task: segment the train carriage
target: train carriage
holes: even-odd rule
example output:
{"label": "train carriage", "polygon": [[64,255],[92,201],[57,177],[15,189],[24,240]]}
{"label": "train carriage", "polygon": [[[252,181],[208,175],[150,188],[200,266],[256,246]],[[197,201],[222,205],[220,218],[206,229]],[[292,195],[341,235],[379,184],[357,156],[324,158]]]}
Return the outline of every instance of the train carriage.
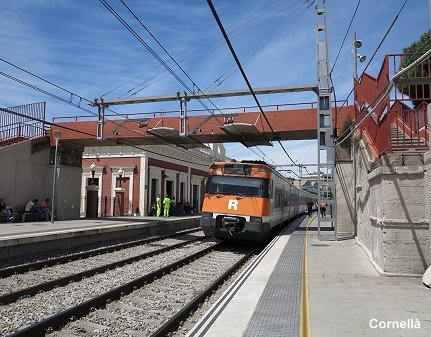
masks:
{"label": "train carriage", "polygon": [[293,185],[284,177],[273,169],[266,163],[262,161],[244,161],[240,162],[214,162],[210,167],[202,209],[201,226],[205,235],[223,238],[234,238],[253,241],[264,241],[269,238],[274,228],[306,211],[308,199],[312,199],[316,203],[317,195],[304,191]]}

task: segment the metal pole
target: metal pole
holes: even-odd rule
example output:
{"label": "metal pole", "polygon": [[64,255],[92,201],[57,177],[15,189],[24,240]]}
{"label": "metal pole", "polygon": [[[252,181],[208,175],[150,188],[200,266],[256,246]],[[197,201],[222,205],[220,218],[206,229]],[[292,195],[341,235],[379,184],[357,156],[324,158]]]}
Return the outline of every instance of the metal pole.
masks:
{"label": "metal pole", "polygon": [[54,214],[55,206],[55,197],[57,178],[57,160],[58,148],[59,138],[56,137],[55,142],[55,149],[54,168],[53,184],[52,193],[52,200],[51,207],[52,205],[51,216],[51,222],[53,225],[54,221],[55,213]]}
{"label": "metal pole", "polygon": [[[354,79],[357,79],[357,49],[355,45],[356,39],[356,34],[354,31],[353,36],[353,44],[352,42],[353,48],[353,63]],[[431,0],[430,1],[431,3]]]}
{"label": "metal pole", "polygon": [[431,0],[429,0],[429,10],[430,24],[430,32],[431,30]]}

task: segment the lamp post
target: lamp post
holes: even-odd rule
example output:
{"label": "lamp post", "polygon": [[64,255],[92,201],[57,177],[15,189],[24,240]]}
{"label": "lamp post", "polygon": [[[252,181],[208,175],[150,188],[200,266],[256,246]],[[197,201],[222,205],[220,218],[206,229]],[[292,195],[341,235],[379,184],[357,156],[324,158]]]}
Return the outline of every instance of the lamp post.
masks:
{"label": "lamp post", "polygon": [[54,223],[55,213],[55,196],[57,180],[57,164],[58,148],[58,144],[61,137],[61,131],[57,130],[53,131],[53,135],[55,139],[55,148],[54,169],[53,181],[52,196],[52,201],[51,208],[52,206],[51,213],[51,223]]}
{"label": "lamp post", "polygon": [[95,171],[96,165],[94,161],[93,162],[90,167],[91,172],[92,176],[91,183],[89,184],[94,185],[94,181]]}

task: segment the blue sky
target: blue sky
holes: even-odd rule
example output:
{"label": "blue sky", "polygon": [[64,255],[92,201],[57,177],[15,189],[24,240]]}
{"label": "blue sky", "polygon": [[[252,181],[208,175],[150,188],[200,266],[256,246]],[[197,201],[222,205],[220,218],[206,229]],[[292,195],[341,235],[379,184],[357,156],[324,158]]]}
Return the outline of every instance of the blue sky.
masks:
{"label": "blue sky", "polygon": [[[106,98],[127,97],[138,89],[151,83],[135,96],[171,94],[186,90],[175,78],[164,73],[158,61],[96,0],[0,0],[0,57],[31,71],[86,98],[93,99],[128,81],[129,83],[105,96]],[[266,87],[316,82],[315,49],[315,22],[314,5],[307,9],[304,0],[243,0],[229,1],[213,0],[214,4],[253,87]],[[140,1],[125,0],[127,4],[183,67],[199,88],[234,89],[247,87],[238,70],[215,88],[214,82],[234,65],[234,61],[220,33],[206,1],[200,0],[171,1],[151,0]],[[430,26],[428,0],[409,0],[394,27],[369,68],[369,73],[377,74],[385,54],[401,52],[403,47],[418,39]],[[352,28],[363,42],[360,52],[370,57],[389,26],[404,0],[386,0],[380,1],[362,0]],[[0,107],[6,107],[46,100],[48,119],[59,116],[87,115],[87,113],[0,76]],[[330,63],[334,61],[358,0],[327,0]],[[349,34],[333,74],[334,83],[338,99],[344,99],[352,88],[352,66],[351,33]],[[290,155],[300,163],[315,163],[317,159],[316,141],[290,141],[283,143]],[[158,54],[168,63],[168,58],[118,0],[108,0],[111,4]],[[315,93],[296,93],[275,95],[259,96],[261,104],[278,104],[316,101]],[[69,100],[68,95],[15,69],[0,61],[0,71],[31,83]],[[160,111],[178,109],[178,102],[116,107],[112,109],[120,113],[129,112]],[[252,96],[213,100],[219,108],[255,105]],[[225,144],[229,155],[235,159],[257,158],[253,152],[238,144]],[[259,147],[276,164],[290,164],[279,144],[273,147]],[[191,88],[191,83],[176,67],[172,67]],[[189,109],[202,109],[198,102],[190,102]]]}

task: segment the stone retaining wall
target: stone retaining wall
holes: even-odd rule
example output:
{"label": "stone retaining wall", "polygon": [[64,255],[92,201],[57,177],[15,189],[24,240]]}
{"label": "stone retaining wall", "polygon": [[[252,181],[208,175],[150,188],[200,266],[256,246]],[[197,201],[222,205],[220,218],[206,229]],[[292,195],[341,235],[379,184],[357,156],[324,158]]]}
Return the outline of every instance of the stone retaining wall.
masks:
{"label": "stone retaining wall", "polygon": [[423,154],[389,154],[382,156],[381,162],[371,171],[364,144],[360,142],[354,151],[356,166],[356,186],[357,240],[367,252],[380,273],[402,275],[421,275],[430,264],[429,225],[429,172],[425,163]]}

